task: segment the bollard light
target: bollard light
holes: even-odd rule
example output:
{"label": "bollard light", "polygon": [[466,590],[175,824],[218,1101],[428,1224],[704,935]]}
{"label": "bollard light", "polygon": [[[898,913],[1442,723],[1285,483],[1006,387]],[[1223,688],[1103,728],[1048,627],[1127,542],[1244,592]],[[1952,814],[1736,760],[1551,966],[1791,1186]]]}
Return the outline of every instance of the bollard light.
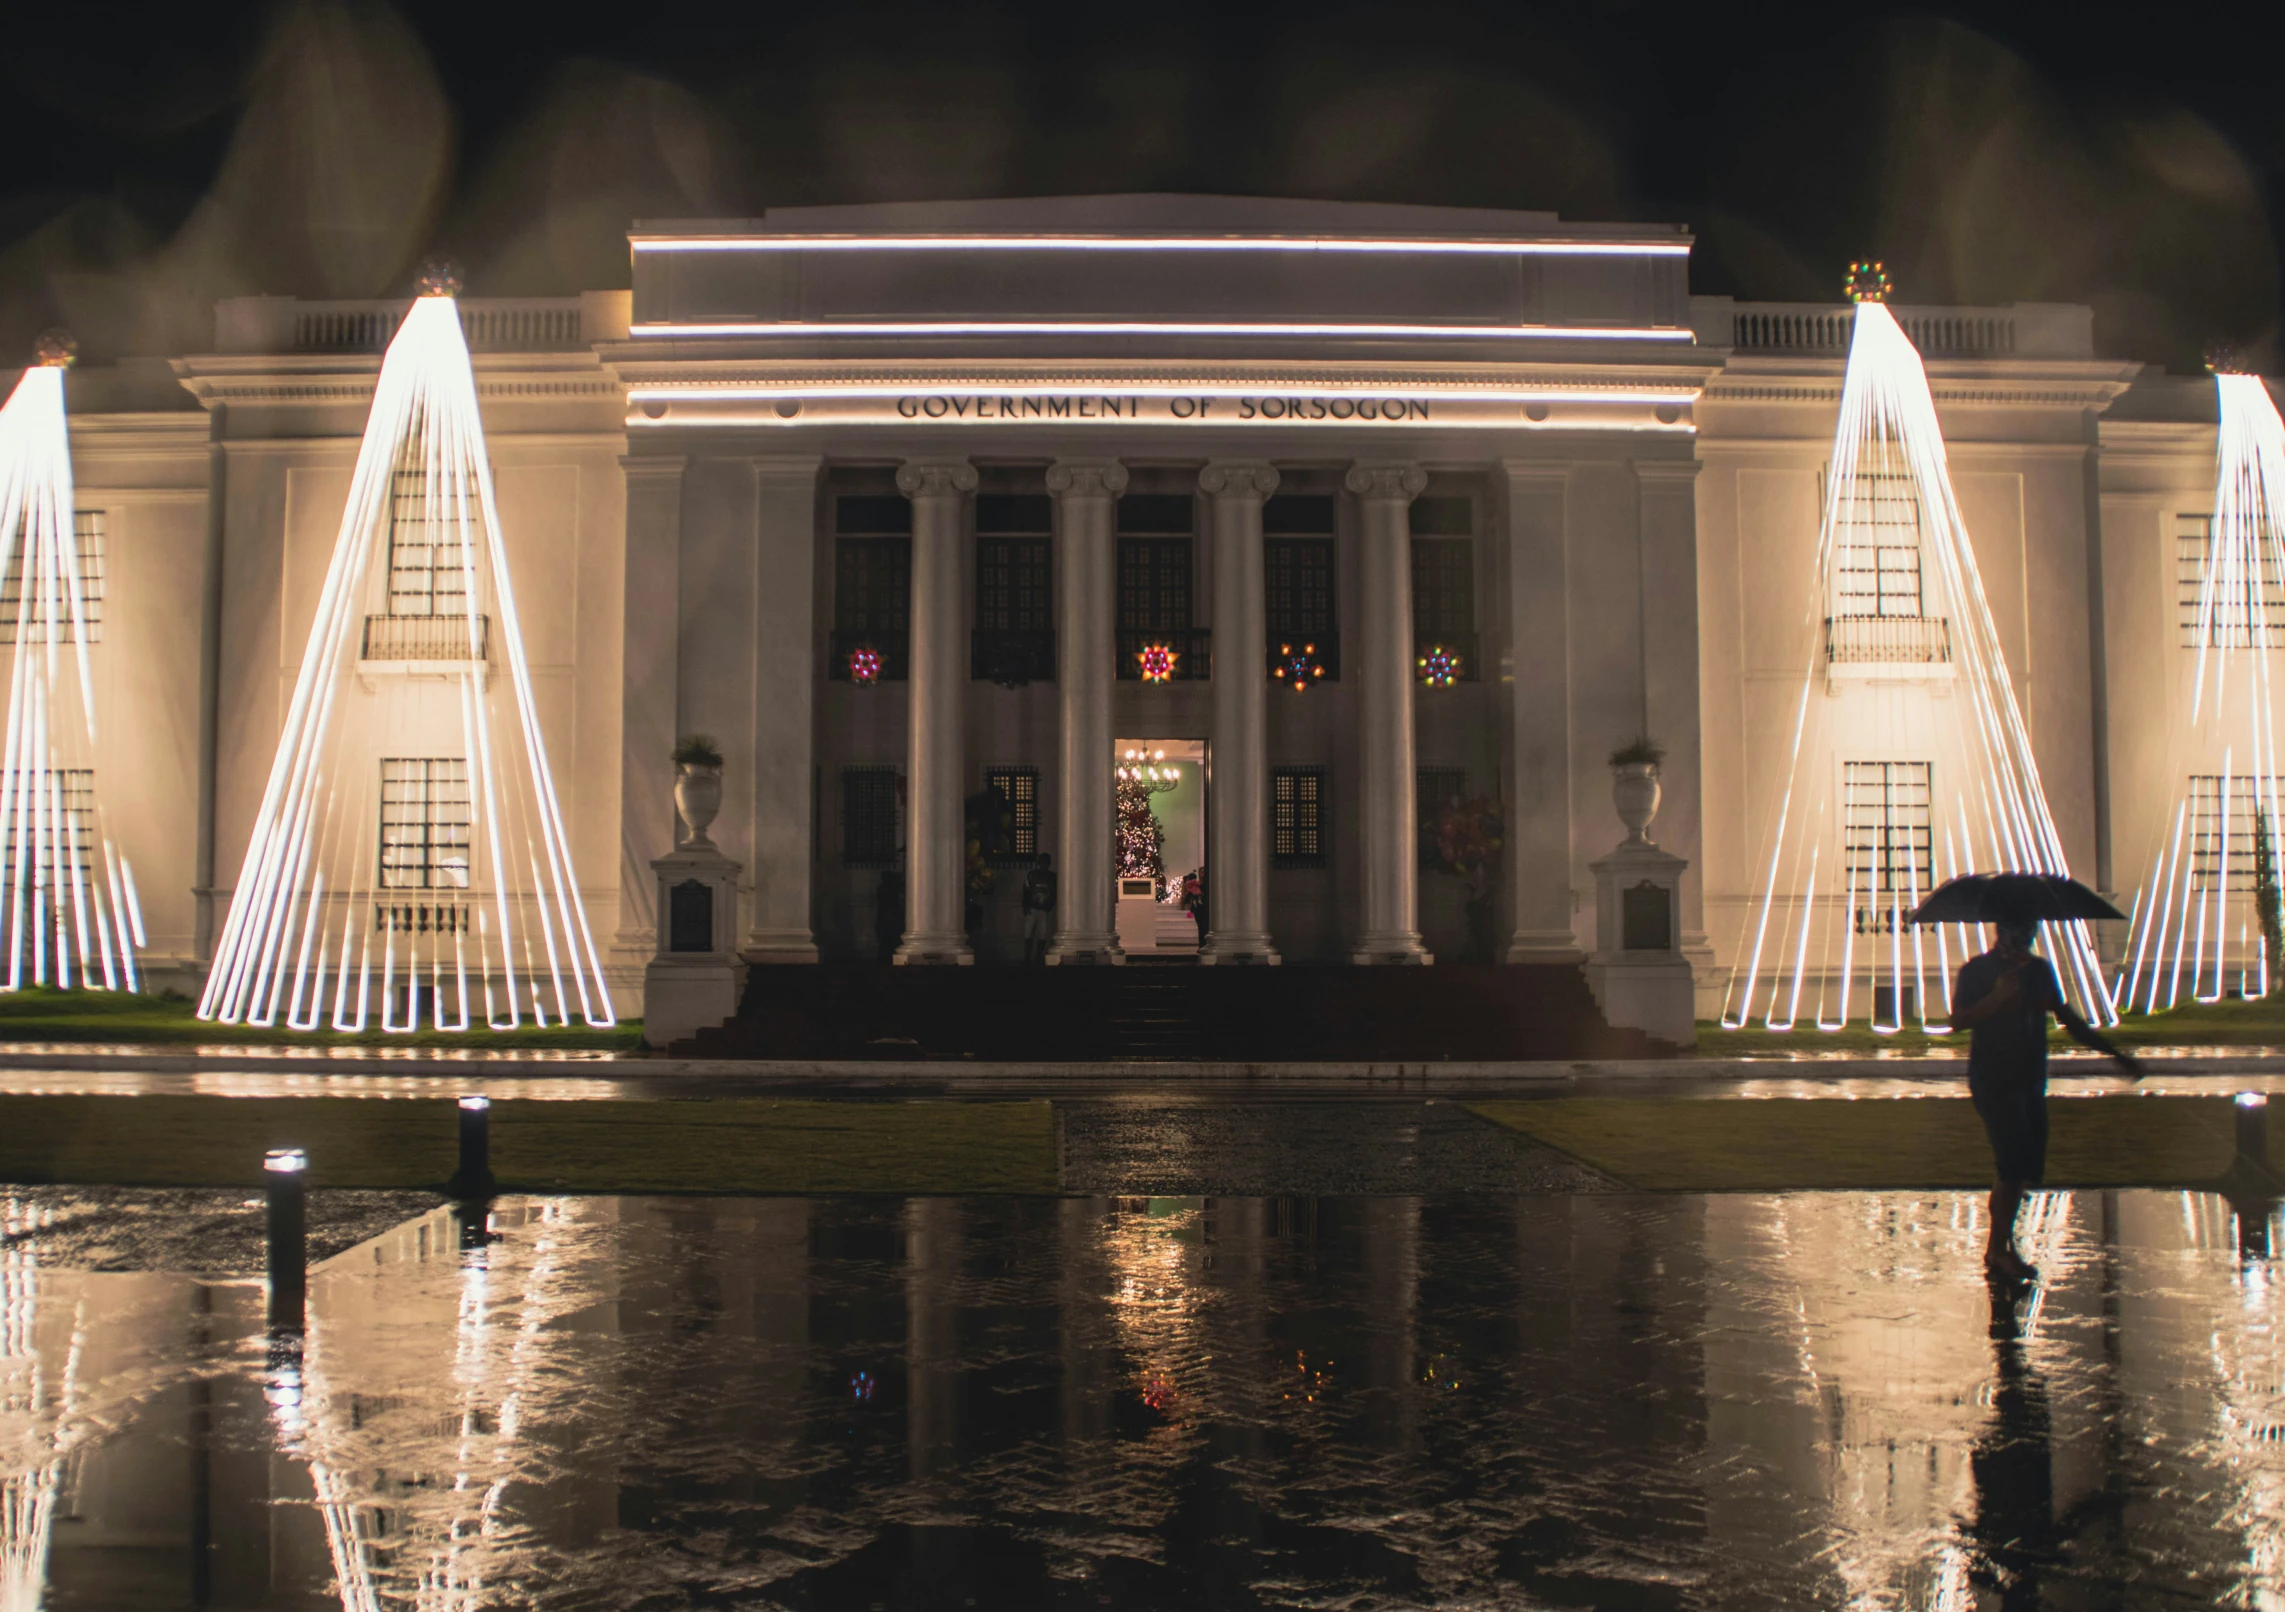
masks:
{"label": "bollard light", "polygon": [[264,1158],[265,1183],[267,1294],[267,1322],[273,1332],[300,1332],[304,1323],[306,1296],[306,1154],[298,1148],[269,1149]]}
{"label": "bollard light", "polygon": [[452,1195],[465,1200],[489,1198],[494,1188],[489,1162],[489,1122],[490,1098],[481,1094],[469,1094],[458,1098],[459,1144],[458,1168],[451,1184]]}
{"label": "bollard light", "polygon": [[2236,1153],[2239,1164],[2265,1173],[2268,1169],[2268,1143],[2266,1117],[2267,1097],[2263,1092],[2248,1091],[2238,1093],[2235,1098]]}

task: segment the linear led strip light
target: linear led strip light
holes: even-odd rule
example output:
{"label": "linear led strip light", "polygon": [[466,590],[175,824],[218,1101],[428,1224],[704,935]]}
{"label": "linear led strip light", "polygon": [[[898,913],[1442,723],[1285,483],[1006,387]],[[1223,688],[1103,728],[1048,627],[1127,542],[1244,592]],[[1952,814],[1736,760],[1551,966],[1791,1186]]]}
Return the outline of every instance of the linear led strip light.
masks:
{"label": "linear led strip light", "polygon": [[1284,397],[1380,399],[1391,397],[1432,401],[1604,403],[1647,406],[1691,406],[1700,394],[1696,388],[1622,390],[1498,387],[1370,385],[1267,382],[1258,384],[1107,381],[1098,385],[980,380],[939,377],[902,384],[815,384],[679,383],[671,385],[636,384],[627,391],[630,402],[731,400],[742,401],[869,399],[941,394],[1036,397]]}
{"label": "linear led strip light", "polygon": [[73,352],[68,337],[55,332],[41,339],[38,364],[26,370],[0,414],[0,573],[15,575],[14,642],[4,750],[0,757],[0,942],[7,949],[6,991],[34,985],[137,990],[134,949],[147,943],[131,868],[114,843],[95,788],[96,726],[89,646],[93,630],[76,536],[63,378]]}
{"label": "linear led strip light", "polygon": [[1311,322],[1062,321],[723,321],[654,321],[631,325],[632,338],[892,336],[1163,336],[1436,339],[1450,338],[1520,340],[1695,342],[1691,328]]}
{"label": "linear led strip light", "polygon": [[1064,234],[907,235],[636,235],[629,238],[635,253],[944,251],[1166,253],[1172,252],[1581,257],[1688,257],[1693,245],[1687,240],[1643,240],[1262,236],[1131,236]]}

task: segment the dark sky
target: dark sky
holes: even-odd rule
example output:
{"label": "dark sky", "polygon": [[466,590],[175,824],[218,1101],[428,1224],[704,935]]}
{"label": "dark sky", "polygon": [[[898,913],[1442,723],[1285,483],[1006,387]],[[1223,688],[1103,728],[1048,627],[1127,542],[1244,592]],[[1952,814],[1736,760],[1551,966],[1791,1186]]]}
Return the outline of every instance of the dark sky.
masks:
{"label": "dark sky", "polygon": [[2050,3],[1946,14],[1865,7],[1745,10],[1613,0],[1557,6],[1063,4],[712,6],[633,0],[608,9],[314,0],[235,6],[16,8],[0,56],[0,107],[10,155],[0,199],[0,352],[15,354],[46,324],[69,322],[92,358],[205,347],[213,297],[257,290],[334,297],[406,293],[418,258],[441,249],[463,261],[471,295],[555,294],[626,283],[628,219],[747,214],[775,204],[1158,189],[1554,209],[1573,219],[1681,221],[1697,233],[1696,289],[1771,300],[1834,300],[1849,257],[1884,256],[1905,302],[2081,301],[2094,305],[2105,351],[2189,369],[2210,339],[2271,342],[2279,319],[2277,196],[2285,155],[2284,81],[2261,25],[2184,3],[2120,13]]}

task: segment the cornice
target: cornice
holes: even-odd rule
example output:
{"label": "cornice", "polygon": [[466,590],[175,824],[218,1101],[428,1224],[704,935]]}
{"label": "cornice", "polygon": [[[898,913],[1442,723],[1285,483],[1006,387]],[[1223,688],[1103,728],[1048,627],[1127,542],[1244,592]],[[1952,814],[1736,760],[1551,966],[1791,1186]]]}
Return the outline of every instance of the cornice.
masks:
{"label": "cornice", "polygon": [[668,387],[692,393],[743,388],[955,388],[987,390],[993,387],[1046,384],[1114,390],[1124,387],[1242,386],[1260,388],[1379,387],[1416,393],[1496,387],[1626,392],[1663,387],[1695,393],[1716,366],[1709,364],[1471,362],[1467,363],[1367,362],[1348,360],[1005,359],[850,360],[725,358],[668,360],[648,349],[634,349],[610,361],[609,370],[627,388]]}

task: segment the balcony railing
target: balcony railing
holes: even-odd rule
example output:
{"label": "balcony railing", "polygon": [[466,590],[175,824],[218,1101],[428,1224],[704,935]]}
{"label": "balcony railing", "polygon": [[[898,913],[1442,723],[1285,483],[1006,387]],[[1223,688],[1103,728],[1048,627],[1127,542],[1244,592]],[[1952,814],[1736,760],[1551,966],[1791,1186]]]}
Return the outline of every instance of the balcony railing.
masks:
{"label": "balcony railing", "polygon": [[[1120,680],[1157,682],[1178,681],[1208,681],[1212,675],[1211,632],[1203,628],[1177,631],[1122,631],[1117,634],[1116,677]],[[1163,665],[1154,657],[1146,664],[1145,653],[1154,649],[1167,651],[1172,663]]]}
{"label": "balcony railing", "polygon": [[1267,636],[1267,672],[1273,682],[1281,685],[1306,687],[1316,683],[1339,681],[1341,668],[1339,633],[1330,631],[1316,634],[1284,633],[1272,628]]}
{"label": "balcony railing", "polygon": [[[226,298],[216,306],[216,350],[225,353],[377,354],[386,349],[411,305],[410,298],[318,301],[274,296]],[[460,298],[458,304],[464,336],[471,350],[480,353],[576,352],[599,342],[625,339],[629,306],[629,292],[589,292],[569,298]]]}
{"label": "balcony railing", "polygon": [[484,661],[488,653],[488,616],[442,615],[419,616],[373,615],[365,618],[361,658],[370,662],[451,661]]}
{"label": "balcony railing", "polygon": [[835,628],[830,632],[826,673],[829,681],[846,682],[864,681],[853,671],[852,658],[859,649],[869,649],[877,659],[878,669],[874,682],[907,681],[909,674],[909,640],[907,632],[901,630],[893,632]]}
{"label": "balcony railing", "polygon": [[[1440,635],[1433,637],[1415,636],[1415,680],[1431,687],[1445,686],[1450,683],[1481,681],[1477,638],[1473,633]],[[1442,651],[1442,660],[1437,659],[1437,651]]]}
{"label": "balcony railing", "polygon": [[1940,617],[1843,616],[1826,618],[1827,663],[1834,666],[1869,666],[1888,665],[1921,666],[1948,665],[1952,659],[1948,620]]}
{"label": "balcony railing", "polygon": [[1013,688],[1035,681],[1052,681],[1056,674],[1056,638],[1052,629],[977,629],[971,632],[971,678]]}

